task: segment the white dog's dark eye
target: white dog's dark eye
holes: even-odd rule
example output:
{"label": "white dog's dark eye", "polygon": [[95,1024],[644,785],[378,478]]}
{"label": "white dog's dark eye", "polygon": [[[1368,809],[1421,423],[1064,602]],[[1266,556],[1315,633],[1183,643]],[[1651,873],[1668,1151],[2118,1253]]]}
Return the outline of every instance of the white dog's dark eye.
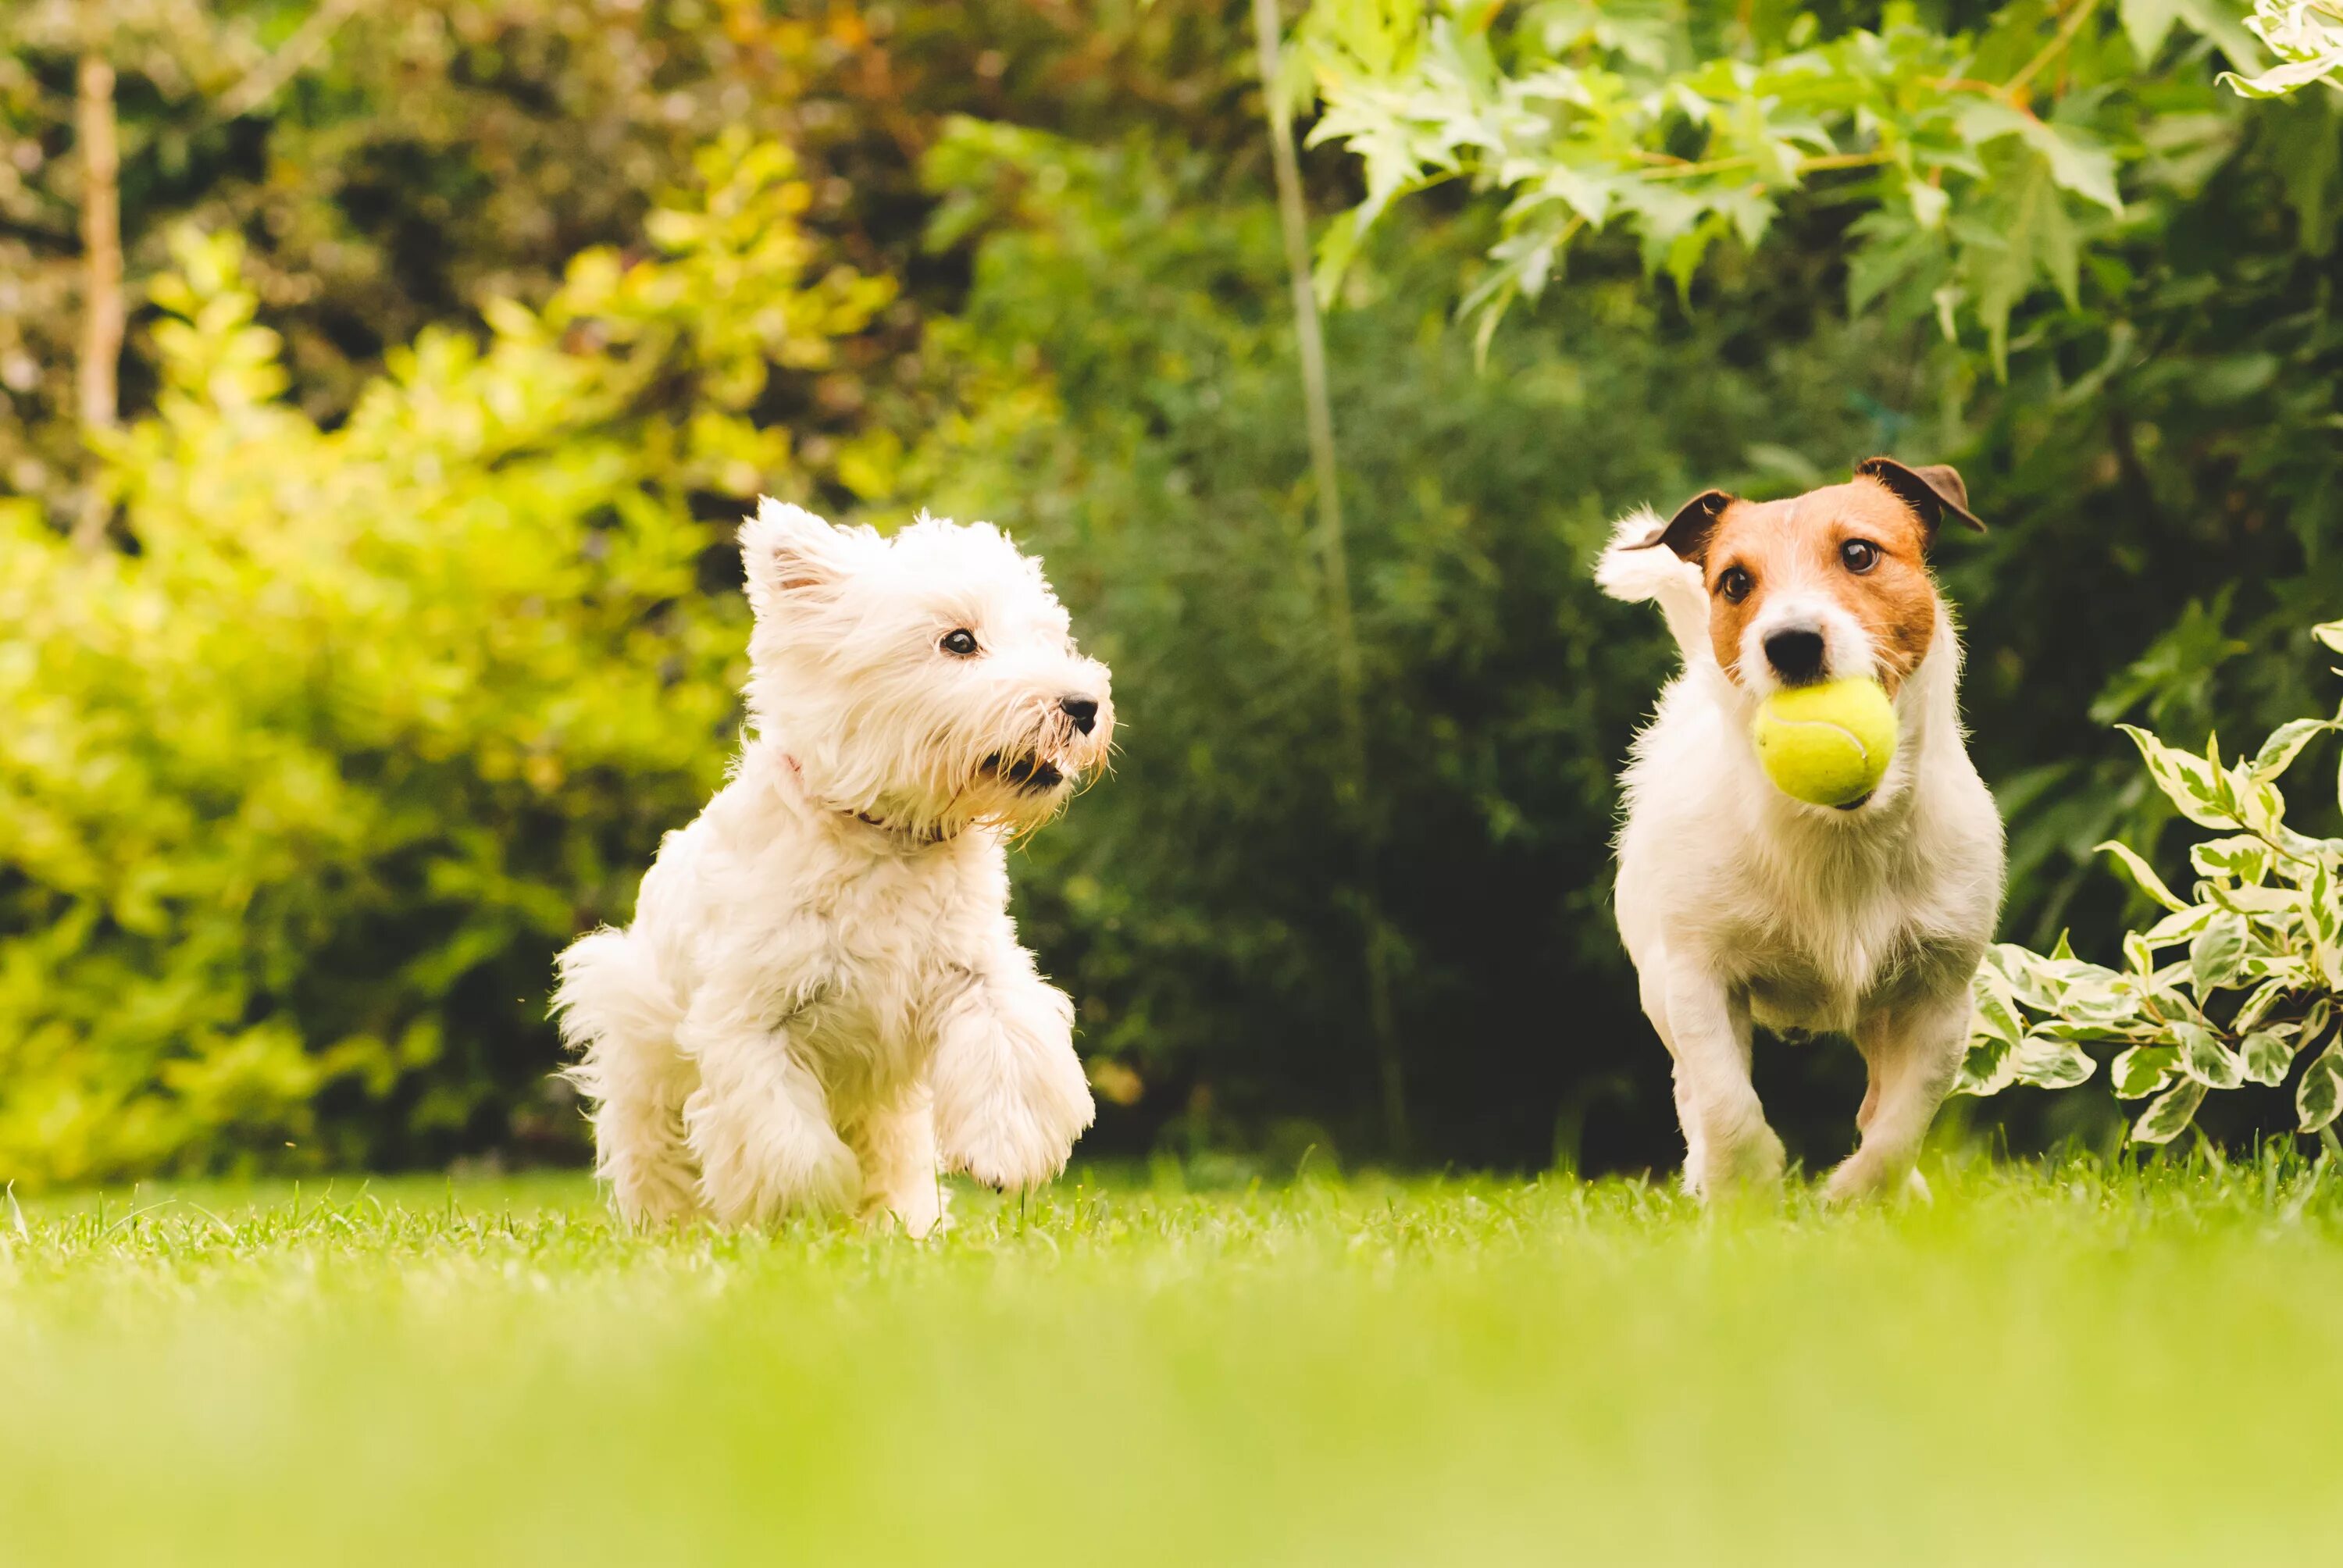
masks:
{"label": "white dog's dark eye", "polygon": [[1849,571],[1858,574],[1867,573],[1877,564],[1880,555],[1878,547],[1864,539],[1849,539],[1841,545],[1840,553],[1843,563]]}
{"label": "white dog's dark eye", "polygon": [[979,652],[979,645],[973,634],[966,628],[955,628],[942,638],[939,646],[942,651],[959,657],[970,657]]}
{"label": "white dog's dark eye", "polygon": [[1754,579],[1745,568],[1734,567],[1726,569],[1718,578],[1718,589],[1728,601],[1736,604],[1745,599],[1754,588]]}

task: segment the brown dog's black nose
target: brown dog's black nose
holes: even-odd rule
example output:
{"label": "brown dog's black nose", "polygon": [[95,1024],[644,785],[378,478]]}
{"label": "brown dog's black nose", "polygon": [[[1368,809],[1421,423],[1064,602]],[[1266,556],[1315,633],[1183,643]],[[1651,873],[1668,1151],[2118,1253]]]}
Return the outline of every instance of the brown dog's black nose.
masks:
{"label": "brown dog's black nose", "polygon": [[1796,629],[1775,632],[1764,640],[1764,649],[1768,661],[1782,678],[1794,685],[1815,680],[1822,673],[1825,643],[1821,633],[1810,630]]}
{"label": "brown dog's black nose", "polygon": [[1070,696],[1061,699],[1060,705],[1078,731],[1086,735],[1091,732],[1094,727],[1099,706],[1096,701],[1086,698]]}

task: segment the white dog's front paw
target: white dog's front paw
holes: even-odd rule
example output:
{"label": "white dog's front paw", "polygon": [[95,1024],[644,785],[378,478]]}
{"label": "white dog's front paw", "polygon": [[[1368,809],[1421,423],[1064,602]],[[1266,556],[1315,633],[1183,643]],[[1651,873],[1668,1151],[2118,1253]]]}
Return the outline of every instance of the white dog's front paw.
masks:
{"label": "white dog's front paw", "polygon": [[876,1228],[898,1225],[911,1240],[921,1240],[950,1229],[952,1223],[949,1210],[950,1197],[939,1175],[868,1203],[860,1218],[865,1225]]}
{"label": "white dog's front paw", "polygon": [[1011,997],[1011,1006],[970,1009],[951,1021],[937,1054],[933,1081],[937,1141],[948,1166],[997,1188],[1028,1188],[1048,1181],[1061,1171],[1078,1138],[1095,1118],[1093,1098],[1071,1043],[1070,1008],[1059,992],[1036,986],[1030,995]]}
{"label": "white dog's front paw", "polygon": [[1714,1199],[1737,1192],[1757,1192],[1780,1186],[1786,1168],[1786,1151],[1778,1136],[1761,1121],[1754,1127],[1722,1136],[1713,1133],[1704,1138],[1686,1167],[1686,1189],[1704,1199]]}
{"label": "white dog's front paw", "polygon": [[939,1114],[939,1141],[950,1165],[986,1184],[1003,1189],[1033,1188],[1061,1174],[1078,1139],[1094,1119],[1094,1103],[1070,1050],[1064,1055],[1073,1072],[1037,1078],[1014,1090],[990,1096],[965,1115],[948,1118]]}
{"label": "white dog's front paw", "polygon": [[627,1168],[612,1170],[608,1177],[612,1204],[619,1216],[630,1228],[656,1230],[690,1222],[701,1213],[701,1200],[695,1177],[687,1170],[639,1170]]}
{"label": "white dog's front paw", "polygon": [[708,1208],[725,1226],[768,1225],[796,1211],[851,1212],[861,1183],[859,1161],[830,1127],[806,1118],[777,1114],[756,1116],[744,1106],[698,1106],[687,1114],[701,1164],[700,1189]]}
{"label": "white dog's front paw", "polygon": [[1874,1198],[1901,1197],[1926,1202],[1932,1196],[1925,1178],[1907,1161],[1881,1158],[1860,1150],[1834,1170],[1824,1186],[1825,1201],[1841,1204]]}

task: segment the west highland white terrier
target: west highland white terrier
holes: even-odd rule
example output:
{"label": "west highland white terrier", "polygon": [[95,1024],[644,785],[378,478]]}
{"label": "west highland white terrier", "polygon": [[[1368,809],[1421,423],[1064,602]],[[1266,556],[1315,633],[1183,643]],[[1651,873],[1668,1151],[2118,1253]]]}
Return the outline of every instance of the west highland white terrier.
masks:
{"label": "west highland white terrier", "polygon": [[641,887],[633,924],[585,935],[561,955],[555,1010],[578,1063],[568,1074],[592,1101],[598,1171],[628,1221],[648,1224],[709,1213],[726,1224],[762,1224],[801,1208],[892,1216],[916,1236],[943,1219],[942,1171],[955,1169],[996,1187],[1031,1187],[1058,1174],[1095,1109],[1071,1040],[1070,1000],[1039,975],[1007,912],[1006,838],[1043,824],[1108,754],[1114,721],[1107,668],[1080,653],[1041,568],[993,527],[921,518],[890,538],[767,499],[739,534],[752,611],[748,733],[733,777],[691,825],[668,835]]}

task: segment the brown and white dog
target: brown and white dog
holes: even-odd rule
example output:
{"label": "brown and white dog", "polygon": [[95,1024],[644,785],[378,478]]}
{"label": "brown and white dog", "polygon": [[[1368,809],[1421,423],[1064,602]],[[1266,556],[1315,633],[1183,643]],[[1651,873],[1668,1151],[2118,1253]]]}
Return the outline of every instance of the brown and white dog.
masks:
{"label": "brown and white dog", "polygon": [[[1870,457],[1848,482],[1762,504],[1708,490],[1664,522],[1647,508],[1623,519],[1596,571],[1614,598],[1657,600],[1685,660],[1625,768],[1616,910],[1622,938],[1637,969],[1643,1008],[1674,1060],[1674,1096],[1687,1146],[1686,1186],[1702,1194],[1779,1181],[1785,1154],[1751,1084],[1751,1027],[1851,1033],[1869,1069],[1857,1151],[1831,1174],[1827,1194],[1839,1199],[1913,1182],[1918,1148],[1956,1074],[1968,1029],[1971,979],[1993,933],[2003,886],[2003,834],[1996,806],[1966,752],[1956,702],[1960,647],[1926,563],[1940,528],[1949,518],[1980,529],[1956,472]],[[1849,808],[1817,807],[1785,795],[1762,772],[1749,733],[1756,706],[1783,687],[1865,675],[1883,682],[1898,713],[1899,746],[1879,788]]]}

